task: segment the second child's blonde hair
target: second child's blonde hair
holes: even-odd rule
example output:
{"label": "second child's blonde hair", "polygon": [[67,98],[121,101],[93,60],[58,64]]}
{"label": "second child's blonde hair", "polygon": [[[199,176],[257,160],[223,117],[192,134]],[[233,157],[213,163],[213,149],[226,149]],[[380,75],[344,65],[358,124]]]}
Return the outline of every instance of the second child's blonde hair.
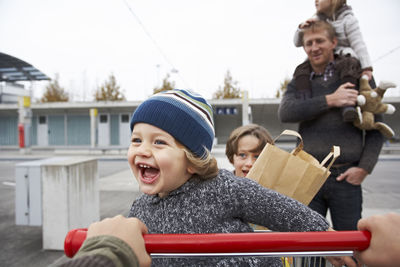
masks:
{"label": "second child's blonde hair", "polygon": [[331,0],[331,3],[330,8],[328,12],[328,14],[324,14],[328,17],[335,20],[336,18],[336,14],[339,9],[345,5],[347,5],[347,1],[345,0]]}

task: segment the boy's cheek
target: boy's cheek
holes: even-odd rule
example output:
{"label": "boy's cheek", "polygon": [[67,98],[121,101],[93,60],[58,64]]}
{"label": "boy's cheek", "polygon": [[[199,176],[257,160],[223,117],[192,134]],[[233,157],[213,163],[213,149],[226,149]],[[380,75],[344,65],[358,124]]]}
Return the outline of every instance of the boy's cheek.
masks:
{"label": "boy's cheek", "polygon": [[132,165],[134,166],[131,166],[131,169],[133,174],[136,180],[137,179],[139,182],[139,170],[135,167],[137,166]]}
{"label": "boy's cheek", "polygon": [[130,165],[131,165],[131,164],[133,161],[133,152],[131,148],[129,148],[127,154],[127,158]]}

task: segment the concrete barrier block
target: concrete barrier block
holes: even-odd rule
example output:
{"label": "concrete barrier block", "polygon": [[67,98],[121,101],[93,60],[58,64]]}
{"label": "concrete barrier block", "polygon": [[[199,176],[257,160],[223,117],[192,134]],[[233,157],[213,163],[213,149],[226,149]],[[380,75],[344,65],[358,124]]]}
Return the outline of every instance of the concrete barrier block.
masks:
{"label": "concrete barrier block", "polygon": [[42,194],[43,216],[43,249],[63,250],[64,239],[68,231],[74,228],[87,228],[91,223],[100,220],[99,199],[99,187],[97,165],[97,160],[92,158],[82,157],[71,157],[50,163],[42,167]]}

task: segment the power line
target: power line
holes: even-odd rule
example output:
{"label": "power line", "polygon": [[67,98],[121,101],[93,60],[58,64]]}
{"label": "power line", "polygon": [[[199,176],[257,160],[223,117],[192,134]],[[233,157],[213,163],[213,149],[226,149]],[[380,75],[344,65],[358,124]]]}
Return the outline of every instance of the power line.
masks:
{"label": "power line", "polygon": [[400,49],[400,45],[398,46],[384,54],[377,58],[378,59],[373,60],[374,63],[391,54],[397,50]]}
{"label": "power line", "polygon": [[184,84],[187,88],[190,88],[181,75],[179,71],[175,67],[163,51],[156,41],[149,32],[139,18],[132,9],[128,3],[127,0],[124,0],[124,2],[127,7],[132,15],[141,27],[147,36],[151,41],[153,44],[157,49],[166,62],[171,66],[171,72],[176,73],[177,73],[180,78]]}

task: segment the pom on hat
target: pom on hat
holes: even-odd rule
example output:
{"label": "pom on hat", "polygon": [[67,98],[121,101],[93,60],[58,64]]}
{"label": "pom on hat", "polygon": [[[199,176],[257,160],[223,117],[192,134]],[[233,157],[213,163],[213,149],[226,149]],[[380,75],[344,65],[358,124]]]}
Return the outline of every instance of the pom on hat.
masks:
{"label": "pom on hat", "polygon": [[206,147],[210,152],[211,150],[215,134],[214,131],[212,106],[200,95],[186,90],[173,89],[175,90],[164,91],[152,96],[139,105],[133,114],[130,123],[131,132],[135,124],[141,122],[150,124],[159,128],[167,132],[197,156],[202,157],[205,152]]}

